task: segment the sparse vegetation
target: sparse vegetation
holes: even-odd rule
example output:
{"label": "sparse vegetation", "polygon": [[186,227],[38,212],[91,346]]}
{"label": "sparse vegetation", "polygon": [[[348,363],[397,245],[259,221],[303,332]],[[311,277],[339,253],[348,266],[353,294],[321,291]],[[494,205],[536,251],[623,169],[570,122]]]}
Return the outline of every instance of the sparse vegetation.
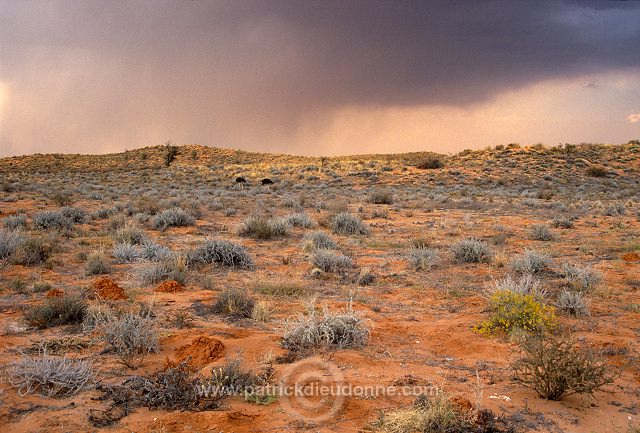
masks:
{"label": "sparse vegetation", "polygon": [[22,233],[18,232],[12,232],[4,230],[0,230],[0,259],[5,259],[11,256],[25,243],[26,239]]}
{"label": "sparse vegetation", "polygon": [[311,261],[314,267],[326,272],[336,272],[353,267],[353,261],[348,257],[332,251],[320,249],[314,252],[311,257]]}
{"label": "sparse vegetation", "polygon": [[546,296],[546,291],[542,288],[539,280],[530,274],[525,274],[516,279],[508,275],[505,278],[494,281],[490,288],[491,292],[497,292],[506,291],[522,295],[532,295],[536,301],[542,301]]}
{"label": "sparse vegetation", "polygon": [[312,233],[311,233],[305,237],[305,249],[309,250],[322,249],[336,249],[338,246],[336,242],[326,233],[321,231],[317,231]]}
{"label": "sparse vegetation", "polygon": [[115,259],[117,263],[131,263],[136,261],[141,257],[141,252],[137,249],[135,245],[127,243],[120,243],[114,245],[112,249],[112,255]]}
{"label": "sparse vegetation", "polygon": [[285,219],[286,223],[291,227],[312,228],[316,225],[315,221],[306,213],[302,212],[297,212],[299,213],[295,213],[288,215]]}
{"label": "sparse vegetation", "polygon": [[548,225],[541,224],[531,225],[529,235],[532,240],[546,241],[550,241],[554,239],[554,235]]}
{"label": "sparse vegetation", "polygon": [[26,228],[27,224],[27,216],[24,214],[14,214],[6,217],[2,219],[3,226],[8,230],[13,230],[22,229]]}
{"label": "sparse vegetation", "polygon": [[573,338],[565,336],[556,337],[547,335],[543,337],[538,336],[527,338],[521,345],[522,354],[513,364],[515,376],[519,383],[534,390],[542,398],[552,400],[559,400],[570,394],[593,394],[614,381],[614,376],[603,360],[591,349],[577,345]]}
{"label": "sparse vegetation", "polygon": [[15,247],[13,257],[13,261],[17,264],[28,266],[31,266],[41,264],[47,261],[51,256],[54,250],[54,245],[52,239],[39,236],[32,236],[23,239],[13,244]]}
{"label": "sparse vegetation", "polygon": [[83,319],[87,306],[86,302],[80,297],[76,295],[65,295],[60,297],[47,298],[44,304],[28,308],[24,311],[25,319],[30,325],[41,329],[68,324],[80,323]]}
{"label": "sparse vegetation", "polygon": [[32,222],[34,228],[43,230],[58,229],[72,229],[74,225],[73,221],[65,216],[61,211],[41,211],[33,215]]}
{"label": "sparse vegetation", "polygon": [[445,167],[444,159],[438,156],[428,156],[418,162],[419,163],[415,166],[419,169],[439,169]]}
{"label": "sparse vegetation", "polygon": [[341,212],[334,216],[331,221],[331,227],[334,233],[345,235],[368,235],[370,232],[369,228],[356,216],[346,212]]}
{"label": "sparse vegetation", "polygon": [[578,317],[587,316],[589,313],[589,309],[583,292],[576,292],[567,290],[563,290],[560,294],[556,305],[558,309],[568,314]]}
{"label": "sparse vegetation", "polygon": [[487,334],[492,334],[499,330],[503,331],[508,334],[514,331],[520,330],[526,332],[539,332],[556,328],[556,319],[553,307],[547,306],[536,300],[533,295],[525,295],[505,290],[493,292],[489,298],[489,302],[492,313],[490,319],[484,321],[476,328],[480,333]]}
{"label": "sparse vegetation", "polygon": [[409,251],[408,255],[408,259],[413,269],[420,270],[430,270],[434,267],[438,265],[440,259],[440,255],[438,250],[434,248],[425,247],[423,248],[414,248]]}
{"label": "sparse vegetation", "polygon": [[307,289],[303,286],[295,282],[289,281],[282,279],[283,280],[260,282],[255,285],[255,290],[266,295],[284,299],[293,298],[298,298],[303,296],[307,293]]}
{"label": "sparse vegetation", "polygon": [[235,267],[247,269],[252,269],[255,265],[252,257],[244,246],[225,240],[214,240],[210,239],[204,241],[201,245],[191,252],[189,256],[190,261],[194,263],[209,264],[218,264],[231,267]]}
{"label": "sparse vegetation", "polygon": [[35,356],[23,354],[20,360],[10,364],[8,368],[9,381],[21,396],[36,393],[49,397],[66,397],[74,395],[89,385],[94,379],[95,375],[92,362],[85,360],[62,357],[52,357],[45,352]]}
{"label": "sparse vegetation", "polygon": [[191,226],[195,224],[195,218],[179,207],[176,207],[164,210],[155,216],[153,220],[154,228],[163,231],[170,227],[174,227]]}
{"label": "sparse vegetation", "polygon": [[602,282],[602,274],[597,270],[587,267],[581,267],[567,263],[563,263],[561,267],[561,274],[565,279],[568,285],[575,290],[586,292],[592,291],[594,289]]}
{"label": "sparse vegetation", "polygon": [[169,167],[175,159],[178,153],[178,147],[175,146],[171,140],[170,140],[165,143],[165,147],[164,164],[167,167]]}
{"label": "sparse vegetation", "polygon": [[340,349],[351,348],[361,348],[367,345],[370,332],[363,317],[348,306],[345,311],[331,312],[326,308],[319,312],[315,308],[315,304],[310,304],[307,313],[288,320],[282,342],[282,347],[293,352],[299,352],[316,348],[336,348]]}
{"label": "sparse vegetation", "polygon": [[383,204],[390,205],[394,203],[394,199],[393,192],[389,190],[378,189],[371,192],[369,196],[369,201],[374,204]]}
{"label": "sparse vegetation", "polygon": [[[588,404],[566,418],[554,403],[526,407],[520,397],[538,392],[513,388],[508,359],[499,356],[531,337],[561,339],[563,331],[579,332],[574,349],[602,343],[602,351],[585,349],[599,363],[618,367],[622,374],[616,385],[593,388],[599,412],[610,429],[625,431],[632,406],[623,386],[634,376],[636,317],[640,308],[633,298],[640,281],[634,273],[640,260],[637,178],[638,145],[502,146],[447,155],[445,169],[421,170],[414,166],[430,153],[319,158],[260,154],[190,145],[180,148],[169,169],[164,168],[165,147],[151,147],[116,155],[37,155],[0,160],[0,315],[6,380],[11,366],[25,356],[71,362],[92,360],[94,376],[80,390],[55,392],[49,397],[66,397],[51,421],[45,398],[50,391],[36,380],[33,395],[12,409],[14,390],[5,390],[8,406],[7,428],[19,431],[46,430],[63,424],[67,430],[83,430],[87,413],[94,430],[145,426],[139,421],[158,416],[148,430],[167,430],[167,413],[150,411],[231,409],[238,405],[274,403],[278,393],[249,393],[224,404],[233,390],[273,383],[305,363],[333,361],[354,386],[369,384],[371,361],[384,361],[385,385],[431,387],[429,371],[456,369],[455,395],[438,394],[432,387],[412,405],[403,398],[389,408],[381,400],[362,397],[355,406],[347,404],[330,422],[337,431],[346,427],[392,433],[420,431],[478,433],[558,429],[572,424],[597,430],[604,421],[588,421]],[[582,379],[558,386],[554,383],[575,376],[590,381],[593,375],[563,354],[530,373],[539,376],[541,394],[564,399]],[[228,418],[241,428],[286,430],[288,415],[272,417],[290,402],[281,397],[278,403],[257,410],[263,414],[253,419],[230,410]],[[254,232],[240,238],[238,228],[254,217],[266,223],[266,240]],[[411,369],[411,352],[435,349],[424,368]],[[507,412],[493,416],[483,404],[498,407],[505,395],[512,399]],[[601,179],[586,177],[587,164],[605,167],[609,174]],[[192,226],[169,228],[176,208]],[[240,367],[246,365],[269,365],[257,375]],[[51,198],[56,191],[65,191],[68,200],[56,204]],[[323,306],[304,310],[299,304],[312,300]],[[375,417],[378,407],[385,412],[378,421],[362,425]],[[275,180],[273,186],[261,186],[263,177]],[[349,298],[353,305],[345,310],[339,305]],[[477,378],[463,368],[478,368]],[[235,178],[246,178],[241,188]],[[522,350],[515,362],[528,355]]]}
{"label": "sparse vegetation", "polygon": [[525,249],[524,253],[520,256],[513,259],[510,264],[512,271],[518,275],[524,275],[528,274],[533,275],[540,275],[547,271],[552,261],[551,257],[546,253],[529,249]]}
{"label": "sparse vegetation", "polygon": [[268,218],[260,216],[251,216],[246,219],[238,230],[238,234],[242,236],[252,237],[257,239],[261,239],[265,240],[287,236],[291,227],[288,219],[278,218]]}
{"label": "sparse vegetation", "polygon": [[439,393],[433,396],[424,394],[419,396],[411,407],[398,409],[382,413],[372,425],[372,431],[382,433],[412,433],[416,432],[427,433],[456,432],[464,433],[475,431],[470,413],[465,413],[461,408],[454,405],[444,393]]}
{"label": "sparse vegetation", "polygon": [[105,340],[110,346],[124,364],[130,367],[135,366],[135,360],[148,354],[158,352],[160,347],[157,329],[155,319],[147,314],[136,312],[134,313],[126,313],[121,316],[110,318],[105,322],[101,324],[100,329]]}
{"label": "sparse vegetation", "polygon": [[212,313],[221,314],[233,317],[242,317],[247,318],[251,317],[254,309],[255,301],[246,291],[237,289],[227,289],[220,293],[216,301],[211,308]]}
{"label": "sparse vegetation", "polygon": [[493,254],[492,250],[487,243],[476,238],[469,238],[457,242],[451,246],[451,251],[456,262],[461,263],[479,263],[491,261]]}
{"label": "sparse vegetation", "polygon": [[589,166],[586,171],[586,174],[589,176],[598,178],[607,177],[608,173],[607,169],[603,167],[599,166]]}
{"label": "sparse vegetation", "polygon": [[106,256],[103,252],[94,252],[89,255],[85,264],[85,275],[97,275],[106,274],[110,273],[112,268]]}

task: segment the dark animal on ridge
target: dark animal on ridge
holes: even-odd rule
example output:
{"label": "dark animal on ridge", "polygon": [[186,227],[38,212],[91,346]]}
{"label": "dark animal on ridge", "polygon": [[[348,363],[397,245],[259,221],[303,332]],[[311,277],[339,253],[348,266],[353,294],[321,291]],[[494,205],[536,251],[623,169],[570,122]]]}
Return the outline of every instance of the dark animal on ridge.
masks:
{"label": "dark animal on ridge", "polygon": [[236,183],[241,184],[246,184],[247,182],[245,178],[243,177],[237,177],[236,179]]}
{"label": "dark animal on ridge", "polygon": [[263,178],[261,182],[262,184],[263,185],[270,185],[275,183],[270,179],[268,178],[264,178],[264,180]]}

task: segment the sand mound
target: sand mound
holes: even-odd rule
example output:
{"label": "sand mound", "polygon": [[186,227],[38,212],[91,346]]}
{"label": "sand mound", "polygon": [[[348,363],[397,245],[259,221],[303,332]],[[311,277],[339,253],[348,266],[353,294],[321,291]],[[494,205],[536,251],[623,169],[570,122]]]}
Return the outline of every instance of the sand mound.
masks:
{"label": "sand mound", "polygon": [[184,289],[182,285],[181,285],[177,282],[173,280],[168,280],[170,281],[165,281],[158,285],[155,290],[157,292],[171,293],[182,292]]}
{"label": "sand mound", "polygon": [[219,340],[204,336],[199,336],[192,341],[191,343],[181,347],[174,352],[179,363],[189,358],[188,363],[190,366],[197,367],[203,367],[212,362],[222,357],[224,350],[224,345]]}
{"label": "sand mound", "polygon": [[92,286],[92,288],[95,293],[100,299],[109,300],[120,300],[127,299],[127,295],[124,291],[124,289],[119,286],[112,280],[108,278],[99,278]]}
{"label": "sand mound", "polygon": [[463,397],[459,396],[454,396],[454,397],[450,399],[450,401],[454,407],[458,409],[461,413],[469,413],[474,410],[474,405],[467,399]]}
{"label": "sand mound", "polygon": [[622,256],[623,260],[631,262],[635,262],[640,261],[640,254],[632,252],[628,253],[627,253]]}
{"label": "sand mound", "polygon": [[46,294],[46,297],[49,298],[62,297],[64,293],[63,290],[59,289],[55,288],[57,289],[53,289],[49,290]]}

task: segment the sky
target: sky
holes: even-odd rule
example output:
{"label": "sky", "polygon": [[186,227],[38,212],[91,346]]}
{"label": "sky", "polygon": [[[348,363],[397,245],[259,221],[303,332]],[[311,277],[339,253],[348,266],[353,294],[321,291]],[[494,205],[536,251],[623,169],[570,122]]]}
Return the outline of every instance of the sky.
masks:
{"label": "sky", "polygon": [[107,153],[164,143],[195,144],[267,152],[321,155],[406,152],[426,150],[447,153],[508,143],[545,144],[592,142],[621,143],[640,138],[640,1],[394,0],[85,0],[0,0],[0,156],[40,153]]}

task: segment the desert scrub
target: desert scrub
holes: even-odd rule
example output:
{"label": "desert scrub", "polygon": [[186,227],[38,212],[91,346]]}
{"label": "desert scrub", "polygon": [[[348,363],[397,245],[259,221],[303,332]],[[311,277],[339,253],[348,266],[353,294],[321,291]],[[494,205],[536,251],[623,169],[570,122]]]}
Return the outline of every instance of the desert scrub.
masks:
{"label": "desert scrub", "polygon": [[23,245],[26,240],[25,235],[24,237],[20,231],[14,231],[0,230],[0,259],[5,259],[11,256],[15,253],[17,249]]}
{"label": "desert scrub", "polygon": [[476,431],[469,415],[463,412],[460,407],[453,404],[443,392],[432,396],[424,394],[420,395],[411,407],[397,409],[380,414],[379,418],[371,425],[373,431],[383,433],[412,433],[416,432],[429,433],[456,432],[467,432]]}
{"label": "desert scrub", "polygon": [[316,223],[307,213],[303,212],[296,212],[298,213],[293,213],[286,216],[285,220],[289,226],[294,227],[309,228],[313,228]]}
{"label": "desert scrub", "polygon": [[282,347],[293,352],[298,352],[316,348],[361,348],[367,345],[370,332],[365,320],[362,315],[354,311],[349,303],[345,311],[331,312],[325,307],[320,314],[315,308],[315,304],[311,303],[306,314],[302,314],[287,321],[282,342]]}
{"label": "desert scrub", "polygon": [[32,224],[34,228],[43,230],[56,229],[72,229],[74,225],[73,221],[65,216],[59,211],[41,211],[33,215],[32,220]]}
{"label": "desert scrub", "polygon": [[93,382],[95,376],[91,362],[86,360],[78,360],[65,357],[53,357],[44,352],[34,357],[24,354],[20,360],[12,363],[7,367],[8,379],[11,385],[16,388],[20,396],[36,393],[49,397],[68,397],[75,394]]}
{"label": "desert scrub", "polygon": [[252,257],[246,248],[242,245],[225,240],[208,239],[202,242],[202,244],[188,254],[189,259],[192,263],[199,264],[217,264],[230,267],[235,267],[245,269],[253,269],[255,265]]}
{"label": "desert scrub", "polygon": [[420,160],[415,166],[420,169],[436,169],[443,168],[445,164],[444,159],[438,156],[428,156]]}
{"label": "desert scrub", "polygon": [[41,211],[36,213],[32,217],[32,225],[34,229],[43,230],[48,230],[55,229],[60,230],[64,229],[69,230],[73,229],[74,224],[72,220],[63,215],[61,211]]}
{"label": "desert scrub", "polygon": [[101,251],[97,251],[90,254],[87,258],[84,269],[85,269],[85,275],[89,276],[92,275],[98,275],[107,274],[111,272],[112,268],[105,254]]}
{"label": "desert scrub", "polygon": [[81,297],[70,294],[61,297],[47,298],[44,304],[28,308],[24,312],[25,319],[29,325],[42,329],[68,324],[79,323],[83,321],[87,306],[86,302]]}
{"label": "desert scrub", "polygon": [[621,216],[625,214],[626,212],[626,207],[624,203],[615,203],[605,209],[604,214],[606,216]]}
{"label": "desert scrub", "polygon": [[233,317],[242,317],[247,318],[251,317],[255,305],[255,301],[246,291],[237,289],[228,289],[221,292],[216,301],[211,307],[211,311],[216,314],[221,314]]}
{"label": "desert scrub", "polygon": [[407,258],[412,268],[418,270],[430,270],[438,265],[440,258],[439,252],[436,248],[424,247],[422,248],[412,248],[407,255]]}
{"label": "desert scrub", "polygon": [[574,224],[574,222],[572,218],[568,217],[559,216],[555,218],[554,218],[552,222],[553,227],[558,228],[565,229],[569,229],[573,228]]}
{"label": "desert scrub", "polygon": [[603,167],[599,166],[589,166],[586,171],[586,175],[593,177],[607,177],[608,173],[607,169]]}
{"label": "desert scrub", "polygon": [[9,230],[14,230],[24,228],[26,228],[27,222],[27,216],[24,214],[14,214],[6,217],[2,219],[3,226]]}
{"label": "desert scrub", "polygon": [[86,308],[82,324],[83,331],[88,332],[105,324],[116,319],[117,317],[117,312],[106,303],[95,303],[97,304],[90,305]]}
{"label": "desert scrub", "polygon": [[140,252],[140,258],[144,260],[155,261],[171,260],[173,254],[169,248],[149,240],[145,240],[141,245]]}
{"label": "desert scrub", "polygon": [[552,262],[551,257],[546,253],[540,252],[530,249],[525,249],[524,253],[520,256],[513,259],[510,264],[511,270],[518,275],[524,275],[528,274],[533,275],[537,275],[542,274],[547,271]]}
{"label": "desert scrub", "polygon": [[186,281],[189,264],[187,257],[181,255],[171,256],[170,259],[141,266],[137,272],[143,284],[155,284],[161,281],[168,280],[173,280],[184,286]]}
{"label": "desert scrub", "polygon": [[306,251],[310,251],[318,249],[336,249],[338,246],[336,242],[326,233],[321,231],[317,231],[311,233],[304,238],[304,248]]}
{"label": "desert scrub", "polygon": [[394,203],[394,197],[393,192],[389,190],[378,189],[373,191],[369,194],[369,202],[373,204],[383,204],[390,205]]}
{"label": "desert scrub", "polygon": [[19,242],[14,251],[12,258],[13,263],[27,266],[31,266],[45,263],[51,256],[54,251],[54,240],[49,237],[30,236]]}
{"label": "desert scrub", "polygon": [[237,233],[242,236],[265,240],[287,236],[291,227],[287,219],[281,218],[268,218],[261,216],[251,216],[244,220]]}
{"label": "desert scrub", "polygon": [[66,218],[73,222],[75,224],[80,224],[84,223],[87,217],[87,213],[82,209],[77,207],[67,206],[60,209],[60,213]]}
{"label": "desert scrub", "polygon": [[126,222],[124,226],[116,230],[112,236],[113,240],[117,243],[126,243],[135,245],[139,245],[144,243],[148,241],[147,235],[144,230],[136,225]]}
{"label": "desert scrub", "polygon": [[314,267],[320,269],[325,272],[335,272],[347,269],[353,267],[353,263],[352,259],[348,257],[330,250],[323,250],[321,249],[314,252],[311,257],[311,262]]}
{"label": "desert scrub", "polygon": [[154,228],[163,231],[170,227],[191,226],[195,224],[196,220],[194,217],[180,207],[176,207],[164,210],[155,216],[153,220]]}
{"label": "desert scrub", "polygon": [[521,330],[525,332],[538,332],[555,329],[556,324],[556,320],[554,308],[543,304],[535,300],[534,295],[524,295],[505,290],[492,293],[489,297],[489,303],[492,311],[491,316],[488,320],[484,321],[474,329],[483,334],[493,334],[499,330],[503,331],[508,334],[515,330]]}
{"label": "desert scrub", "polygon": [[564,278],[567,283],[572,289],[585,292],[593,291],[602,281],[602,275],[598,270],[588,267],[581,267],[567,263],[563,263],[561,267],[560,273]]}
{"label": "desert scrub", "polygon": [[545,335],[529,337],[520,344],[521,354],[512,364],[516,381],[533,390],[542,398],[550,400],[559,400],[563,397],[570,394],[592,394],[613,382],[615,375],[610,372],[606,364],[597,352],[585,346],[578,346],[571,336],[557,336]]}
{"label": "desert scrub", "polygon": [[559,295],[556,305],[559,310],[576,317],[589,316],[589,309],[584,292],[566,290],[565,288]]}
{"label": "desert scrub", "polygon": [[99,327],[104,339],[110,346],[124,364],[128,366],[133,366],[136,358],[145,356],[150,353],[154,353],[158,352],[160,347],[155,319],[150,315],[138,312],[128,312],[119,317],[116,317],[103,323]]}
{"label": "desert scrub", "polygon": [[305,287],[297,283],[283,279],[283,280],[260,282],[255,285],[255,291],[270,296],[283,299],[292,298],[298,298],[304,296],[308,292]]}
{"label": "desert scrub", "polygon": [[269,302],[265,301],[259,301],[255,303],[252,310],[251,317],[254,321],[266,323],[270,321],[272,316],[273,310]]}
{"label": "desert scrub", "polygon": [[549,226],[544,224],[537,224],[531,226],[529,230],[529,235],[530,239],[534,240],[543,241],[550,241],[554,239],[554,235],[551,230]]}
{"label": "desert scrub", "polygon": [[487,243],[476,238],[469,238],[458,241],[451,246],[451,252],[454,258],[457,263],[475,263],[490,262],[493,255],[493,252]]}
{"label": "desert scrub", "polygon": [[542,288],[539,280],[532,275],[528,274],[524,274],[516,279],[509,275],[501,279],[495,280],[489,287],[489,292],[506,291],[523,295],[531,295],[538,301],[542,301],[546,295],[546,291]]}
{"label": "desert scrub", "polygon": [[340,212],[331,219],[330,225],[333,232],[337,234],[346,235],[368,235],[370,232],[369,228],[362,222],[360,218],[347,212]]}
{"label": "desert scrub", "polygon": [[120,264],[127,263],[131,263],[136,261],[140,258],[141,254],[139,250],[135,245],[124,242],[125,243],[119,243],[114,245],[111,252],[112,257],[114,257],[115,261]]}
{"label": "desert scrub", "polygon": [[72,204],[74,199],[73,198],[73,194],[69,191],[57,191],[50,195],[50,199],[55,203],[60,206],[68,206]]}

